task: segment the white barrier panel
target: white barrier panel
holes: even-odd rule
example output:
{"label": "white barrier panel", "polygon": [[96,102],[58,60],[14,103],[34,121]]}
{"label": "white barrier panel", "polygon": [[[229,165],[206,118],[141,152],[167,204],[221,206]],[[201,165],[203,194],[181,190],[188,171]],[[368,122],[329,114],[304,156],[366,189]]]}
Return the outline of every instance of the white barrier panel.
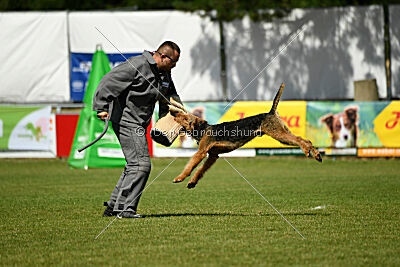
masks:
{"label": "white barrier panel", "polygon": [[394,6],[389,6],[390,20],[390,24],[391,46],[391,56],[392,64],[391,68],[392,72],[392,91],[393,97],[400,98],[400,26],[400,5]]}
{"label": "white barrier panel", "polygon": [[[173,11],[150,12],[12,12],[0,13],[0,76],[2,83],[0,89],[0,102],[16,102],[21,103],[70,101],[67,20],[69,24],[71,52],[93,53],[97,44],[101,42],[106,53],[119,53],[95,28],[96,26],[122,53],[132,53],[155,49],[163,40],[177,41],[182,50],[182,56],[173,74],[176,87],[184,101],[223,100],[220,76],[219,33],[217,24],[195,14]],[[287,17],[269,22],[255,23],[245,19],[225,24],[228,84],[228,98],[238,100],[270,100],[281,82],[287,83],[282,99],[303,99],[307,100],[350,99],[354,96],[353,81],[376,78],[380,97],[386,97],[386,82],[384,65],[383,12],[380,6],[322,9],[296,9]],[[390,6],[392,58],[392,91],[394,97],[400,97],[400,34],[399,30],[400,6]]]}
{"label": "white barrier panel", "polygon": [[386,83],[384,61],[383,10],[377,5],[367,7],[353,7],[322,9],[294,9],[289,16],[281,19],[275,19],[271,22],[252,22],[246,18],[225,24],[228,82],[228,95],[230,99],[243,100],[271,100],[282,82],[287,83],[282,99],[303,100],[352,99],[354,95],[353,81],[376,78],[380,97],[386,97]]}
{"label": "white barrier panel", "polygon": [[176,42],[181,47],[181,56],[176,68],[172,70],[173,79],[178,92],[184,101],[197,100],[221,100],[220,77],[219,34],[218,25],[205,18],[202,18],[195,14],[173,11],[159,11],[157,12],[72,12],[69,16],[71,52],[90,53],[94,52],[97,44],[101,44],[106,53],[140,53],[144,50],[155,50],[163,41],[168,40]]}
{"label": "white barrier panel", "polygon": [[69,85],[68,52],[66,12],[8,12],[6,13],[0,13],[0,75],[1,79],[0,94],[0,102],[58,102],[69,101]]}

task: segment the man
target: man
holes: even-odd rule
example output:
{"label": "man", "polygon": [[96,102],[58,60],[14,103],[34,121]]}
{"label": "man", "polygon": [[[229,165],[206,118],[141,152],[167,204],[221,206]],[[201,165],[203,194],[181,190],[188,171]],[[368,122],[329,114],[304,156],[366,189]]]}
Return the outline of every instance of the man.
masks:
{"label": "man", "polygon": [[144,216],[136,213],[139,200],[151,170],[151,163],[145,134],[153,113],[156,101],[159,101],[159,117],[165,116],[168,112],[168,101],[171,97],[180,102],[174,85],[171,78],[171,69],[175,67],[180,55],[180,49],[174,42],[166,41],[154,52],[144,51],[142,55],[130,58],[107,73],[100,82],[94,95],[93,104],[93,110],[97,112],[98,118],[103,119],[110,118],[115,133],[120,143],[127,163],[110,197],[109,201],[105,202],[106,208],[102,216],[113,216],[118,215],[123,218],[143,218]]}

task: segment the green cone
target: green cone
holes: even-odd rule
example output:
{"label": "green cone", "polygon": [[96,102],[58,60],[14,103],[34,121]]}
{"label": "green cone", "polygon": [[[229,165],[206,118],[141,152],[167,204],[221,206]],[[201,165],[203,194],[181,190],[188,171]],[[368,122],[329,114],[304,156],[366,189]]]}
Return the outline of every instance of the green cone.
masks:
{"label": "green cone", "polygon": [[82,168],[86,169],[90,167],[117,167],[124,166],[126,163],[122,153],[121,147],[112,129],[111,124],[103,138],[93,145],[80,153],[79,154],[78,149],[83,147],[97,137],[104,129],[105,123],[96,117],[96,112],[92,110],[92,105],[94,93],[99,83],[105,74],[109,72],[111,69],[108,57],[100,48],[93,54],[92,67],[89,77],[88,83],[83,101],[85,105],[81,112],[73,143],[68,161],[69,165],[76,168]]}

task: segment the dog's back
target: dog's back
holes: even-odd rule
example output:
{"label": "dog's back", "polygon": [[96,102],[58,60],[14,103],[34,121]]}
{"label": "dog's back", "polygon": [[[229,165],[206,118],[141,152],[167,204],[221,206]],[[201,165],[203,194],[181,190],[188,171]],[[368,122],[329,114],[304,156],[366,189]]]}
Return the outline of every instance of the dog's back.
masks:
{"label": "dog's back", "polygon": [[286,84],[282,83],[279,89],[274,98],[272,106],[268,113],[263,113],[256,115],[233,121],[226,122],[214,125],[210,125],[207,129],[208,131],[207,135],[211,135],[215,141],[226,141],[246,143],[257,136],[263,136],[260,127],[267,116],[276,116],[277,114],[276,110],[285,85]]}

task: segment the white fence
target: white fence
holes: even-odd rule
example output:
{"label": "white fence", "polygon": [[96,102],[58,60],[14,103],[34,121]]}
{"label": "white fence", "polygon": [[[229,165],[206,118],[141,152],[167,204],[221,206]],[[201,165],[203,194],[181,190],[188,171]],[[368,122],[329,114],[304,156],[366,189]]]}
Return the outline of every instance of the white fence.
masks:
{"label": "white fence", "polygon": [[[145,50],[153,50],[165,40],[172,40],[179,44],[182,51],[180,61],[173,71],[173,76],[178,92],[184,101],[201,101],[224,100],[221,82],[221,73],[219,29],[216,23],[195,14],[176,11],[144,12],[105,12],[14,12],[0,13],[0,102],[34,103],[43,102],[61,103],[70,101],[70,53],[94,53],[97,44],[101,43],[106,53],[139,53]],[[227,100],[270,100],[281,82],[287,83],[283,99],[320,100],[333,99],[344,100],[353,98],[353,81],[376,78],[380,97],[385,98],[387,94],[384,55],[383,9],[379,6],[322,9],[297,9],[292,11],[289,16],[269,22],[252,22],[247,18],[224,24],[227,64]],[[390,6],[392,69],[392,96],[400,98],[400,6]]]}

